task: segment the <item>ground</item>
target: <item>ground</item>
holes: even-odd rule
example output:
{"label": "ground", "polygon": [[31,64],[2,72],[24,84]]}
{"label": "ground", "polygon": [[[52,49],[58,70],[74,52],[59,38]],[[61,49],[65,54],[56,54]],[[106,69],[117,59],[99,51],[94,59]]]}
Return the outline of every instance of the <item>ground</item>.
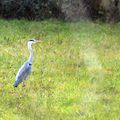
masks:
{"label": "ground", "polygon": [[[9,21],[5,20],[0,20],[0,68],[1,66],[0,73],[0,120],[84,120],[120,120],[120,39],[120,24],[108,24],[97,22],[82,21],[75,23],[68,23],[61,21],[52,20],[38,21],[12,20]],[[17,88],[13,88],[13,84],[15,80],[16,73],[20,67],[29,56],[29,52],[27,49],[27,41],[32,38],[37,38],[42,39],[42,43],[33,45],[34,53],[34,61],[32,67],[33,67],[31,75],[27,78],[26,83],[26,87],[22,87],[20,84]]]}

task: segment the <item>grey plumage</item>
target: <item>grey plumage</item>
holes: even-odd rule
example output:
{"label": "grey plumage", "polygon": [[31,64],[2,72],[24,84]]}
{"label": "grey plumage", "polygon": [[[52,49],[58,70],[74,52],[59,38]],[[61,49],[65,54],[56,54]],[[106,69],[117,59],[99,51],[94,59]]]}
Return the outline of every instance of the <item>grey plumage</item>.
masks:
{"label": "grey plumage", "polygon": [[21,67],[18,72],[16,76],[16,80],[14,84],[14,87],[17,87],[19,83],[23,82],[23,79],[24,81],[31,72],[31,65],[27,60]]}
{"label": "grey plumage", "polygon": [[28,60],[22,65],[18,72],[16,76],[16,79],[13,85],[15,87],[17,87],[22,81],[24,85],[24,80],[26,79],[31,72],[32,66],[33,56],[33,52],[32,47],[31,47],[33,43],[40,42],[34,39],[32,39],[28,41],[28,50],[30,51],[30,55]]}

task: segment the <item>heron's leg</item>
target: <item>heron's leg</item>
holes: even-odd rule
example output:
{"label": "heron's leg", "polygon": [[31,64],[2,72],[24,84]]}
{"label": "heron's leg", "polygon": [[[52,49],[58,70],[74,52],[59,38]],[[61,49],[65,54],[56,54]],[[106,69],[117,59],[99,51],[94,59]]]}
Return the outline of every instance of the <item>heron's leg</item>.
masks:
{"label": "heron's leg", "polygon": [[24,88],[26,85],[24,80],[22,83]]}

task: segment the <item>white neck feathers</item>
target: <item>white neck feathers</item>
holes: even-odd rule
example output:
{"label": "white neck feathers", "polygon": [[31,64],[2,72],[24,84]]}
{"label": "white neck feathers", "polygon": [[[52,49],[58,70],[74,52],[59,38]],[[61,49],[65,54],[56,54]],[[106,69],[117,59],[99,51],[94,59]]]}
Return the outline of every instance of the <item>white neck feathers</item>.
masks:
{"label": "white neck feathers", "polygon": [[33,59],[33,54],[32,43],[30,42],[28,42],[28,49],[30,53],[30,55],[28,61],[30,63],[32,63]]}

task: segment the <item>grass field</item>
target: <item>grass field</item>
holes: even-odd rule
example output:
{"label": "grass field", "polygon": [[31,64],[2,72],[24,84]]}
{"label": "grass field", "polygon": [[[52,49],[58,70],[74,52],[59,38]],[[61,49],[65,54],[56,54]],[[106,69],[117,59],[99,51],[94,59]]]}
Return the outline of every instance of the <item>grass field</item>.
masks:
{"label": "grass field", "polygon": [[[0,20],[0,120],[120,120],[120,24],[111,25],[102,23],[94,23],[86,21],[87,22],[82,21],[77,23],[66,23],[62,21],[51,20],[41,21],[36,21],[14,20],[8,21],[4,20]],[[31,74],[26,81],[26,87],[22,87],[21,83],[15,90],[13,87],[13,82],[14,84],[16,74],[20,66],[28,59],[29,53],[27,49],[27,41],[32,38],[42,38],[42,43],[33,45],[34,52],[34,56],[33,69]]]}

